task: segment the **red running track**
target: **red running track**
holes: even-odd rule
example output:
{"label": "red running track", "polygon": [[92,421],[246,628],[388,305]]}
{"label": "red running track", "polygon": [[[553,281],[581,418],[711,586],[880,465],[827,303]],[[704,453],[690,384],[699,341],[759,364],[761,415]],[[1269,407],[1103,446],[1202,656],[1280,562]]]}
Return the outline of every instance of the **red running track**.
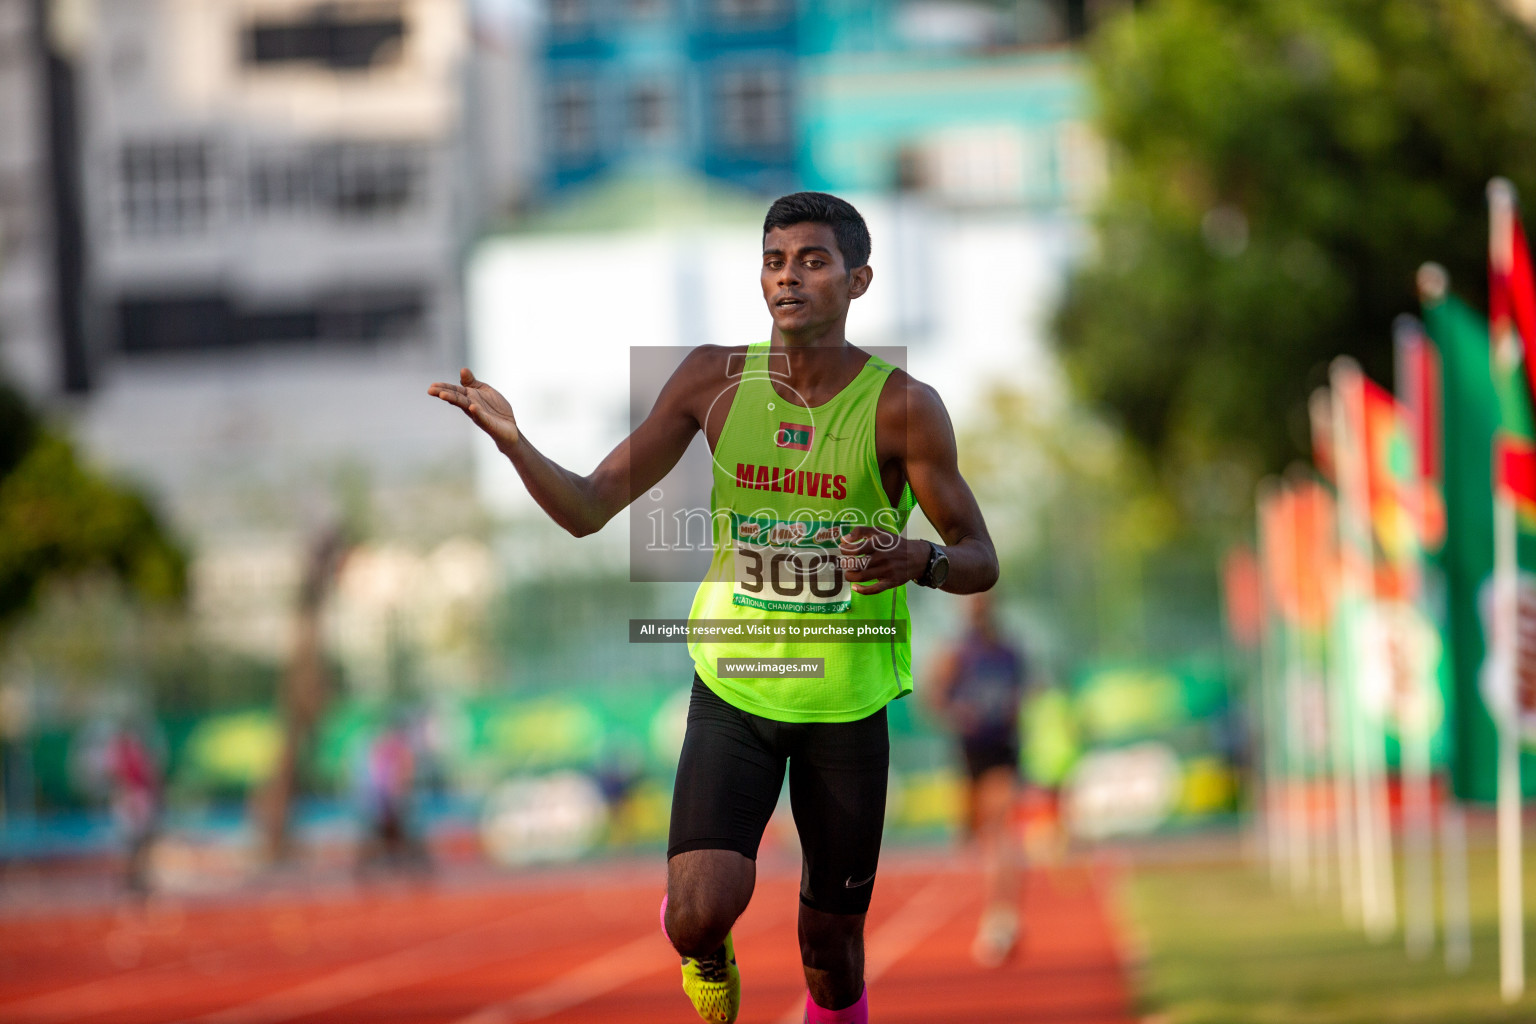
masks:
{"label": "red running track", "polygon": [[[663,872],[659,866],[598,866],[529,876],[280,891],[184,901],[161,899],[146,906],[12,912],[0,918],[0,1020],[12,1024],[192,1022],[199,1024],[273,1024],[277,1022],[397,1022],[405,1024],[514,1024],[520,1022],[639,1024],[698,1021],[681,992],[677,962],[655,925]],[[968,957],[981,902],[979,877],[955,861],[897,855],[884,862],[867,928],[867,959],[872,1019],[883,1024],[974,1022],[1053,1024],[1133,1024],[1132,999],[1104,895],[1106,872],[1078,864],[1030,871],[1025,890],[1026,939],[1020,956],[1000,969],[980,970]],[[734,932],[743,978],[743,1024],[798,1024],[803,1000],[794,926],[798,878],[794,872],[763,870],[753,902]]]}

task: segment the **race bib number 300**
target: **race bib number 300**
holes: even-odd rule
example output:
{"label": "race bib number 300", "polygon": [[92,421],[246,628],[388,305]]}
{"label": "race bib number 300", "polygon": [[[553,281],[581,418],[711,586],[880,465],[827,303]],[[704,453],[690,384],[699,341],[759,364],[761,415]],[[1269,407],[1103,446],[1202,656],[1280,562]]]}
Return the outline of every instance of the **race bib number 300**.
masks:
{"label": "race bib number 300", "polygon": [[[851,588],[844,571],[849,567],[838,548],[846,527],[841,523],[750,518],[732,514],[734,573],[733,604],[777,612],[836,614],[848,611],[851,603]],[[854,556],[861,562],[866,556]]]}

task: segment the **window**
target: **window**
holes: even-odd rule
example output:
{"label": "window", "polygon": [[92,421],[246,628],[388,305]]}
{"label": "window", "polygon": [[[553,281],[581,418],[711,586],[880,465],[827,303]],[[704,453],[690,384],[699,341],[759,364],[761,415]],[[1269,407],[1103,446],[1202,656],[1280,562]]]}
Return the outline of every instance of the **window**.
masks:
{"label": "window", "polygon": [[213,209],[212,178],[213,148],[208,142],[201,140],[165,140],[126,143],[120,152],[119,165],[120,189],[120,213],[127,232],[134,235],[181,233],[203,229],[209,220]]}
{"label": "window", "polygon": [[554,87],[551,103],[551,127],[555,151],[568,156],[588,154],[596,149],[596,108],[594,90],[589,82],[564,81]]}
{"label": "window", "polygon": [[334,70],[362,70],[399,59],[406,31],[405,18],[395,3],[367,3],[343,5],[322,4],[293,19],[256,21],[246,28],[244,42],[244,57],[247,64],[261,66],[301,63],[315,64]]}
{"label": "window", "polygon": [[1010,122],[948,126],[930,135],[911,151],[918,168],[918,186],[932,197],[950,205],[978,207],[1057,205],[1064,199],[1059,170],[1058,133]]}
{"label": "window", "polygon": [[344,144],[323,149],[317,154],[316,165],[318,182],[317,193],[322,203],[340,216],[365,217],[394,214],[407,207],[418,192],[417,184],[424,175],[416,154],[404,147]]}
{"label": "window", "polygon": [[755,148],[782,144],[788,140],[788,84],[786,75],[777,68],[761,68],[728,72],[719,76],[717,88],[717,109],[722,137],[728,145],[739,148]]}
{"label": "window", "polygon": [[262,344],[367,343],[419,335],[424,328],[428,293],[420,288],[405,283],[397,287],[331,293],[286,305],[247,306],[222,293],[185,296],[150,296],[127,298],[117,304],[120,348],[127,353],[234,349]]}
{"label": "window", "polygon": [[306,162],[289,159],[267,157],[258,159],[252,166],[250,174],[251,203],[254,210],[261,215],[279,215],[286,212],[309,211],[314,207],[313,176]]}
{"label": "window", "polygon": [[670,137],[674,126],[674,106],[671,92],[663,83],[649,82],[634,86],[629,92],[627,105],[628,121],[630,132],[638,141],[646,143],[661,141]]}
{"label": "window", "polygon": [[931,190],[946,201],[960,205],[985,206],[1020,204],[1031,197],[1031,191],[1041,184],[1038,138],[1011,124],[958,126],[944,129],[931,140],[928,153]]}
{"label": "window", "polygon": [[268,216],[301,215],[320,211],[341,217],[360,218],[396,216],[424,200],[427,168],[426,155],[420,148],[397,144],[347,142],[322,144],[294,152],[267,153],[253,162],[249,178],[251,206],[258,214]]}

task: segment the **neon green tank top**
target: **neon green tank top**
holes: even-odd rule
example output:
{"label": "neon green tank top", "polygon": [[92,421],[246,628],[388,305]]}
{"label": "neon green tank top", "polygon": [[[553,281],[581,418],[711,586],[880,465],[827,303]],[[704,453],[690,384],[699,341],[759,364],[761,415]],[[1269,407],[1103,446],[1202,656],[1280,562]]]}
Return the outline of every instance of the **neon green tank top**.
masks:
{"label": "neon green tank top", "polygon": [[[874,620],[894,627],[895,635],[879,642],[751,641],[691,641],[688,646],[700,678],[722,699],[749,713],[784,722],[840,722],[861,719],[911,691],[910,624],[904,585],[871,596],[853,592],[839,563],[838,544],[850,525],[872,525],[899,532],[916,502],[905,485],[898,506],[892,507],[881,482],[875,442],[876,406],[893,365],[872,355],[855,379],[826,404],[811,408],[789,403],[773,389],[767,367],[768,342],[750,345],[741,378],[715,449],[711,500],[714,550],[710,571],[696,593],[689,620],[722,620],[771,627],[793,624],[799,632],[827,634],[849,620]],[[717,669],[720,659],[824,658],[823,678],[724,677]]]}

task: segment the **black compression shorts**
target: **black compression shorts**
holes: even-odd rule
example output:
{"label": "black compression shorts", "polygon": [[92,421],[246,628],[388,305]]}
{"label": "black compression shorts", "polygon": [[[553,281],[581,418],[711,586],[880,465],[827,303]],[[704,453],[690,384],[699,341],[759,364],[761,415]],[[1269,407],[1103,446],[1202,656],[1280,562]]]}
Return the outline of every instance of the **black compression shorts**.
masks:
{"label": "black compression shorts", "polygon": [[788,762],[790,802],[802,847],[801,902],[814,909],[841,914],[866,913],[872,893],[884,820],[889,762],[889,741],[885,708],[863,719],[845,723],[783,723],[747,713],[725,702],[695,676],[673,798],[668,856],[699,849],[731,849],[755,861],[761,837],[779,799]]}
{"label": "black compression shorts", "polygon": [[1019,769],[1020,747],[1017,736],[1000,738],[980,739],[967,739],[962,742],[962,750],[966,764],[967,775],[973,781],[989,770],[999,767],[1007,767],[1017,775]]}

